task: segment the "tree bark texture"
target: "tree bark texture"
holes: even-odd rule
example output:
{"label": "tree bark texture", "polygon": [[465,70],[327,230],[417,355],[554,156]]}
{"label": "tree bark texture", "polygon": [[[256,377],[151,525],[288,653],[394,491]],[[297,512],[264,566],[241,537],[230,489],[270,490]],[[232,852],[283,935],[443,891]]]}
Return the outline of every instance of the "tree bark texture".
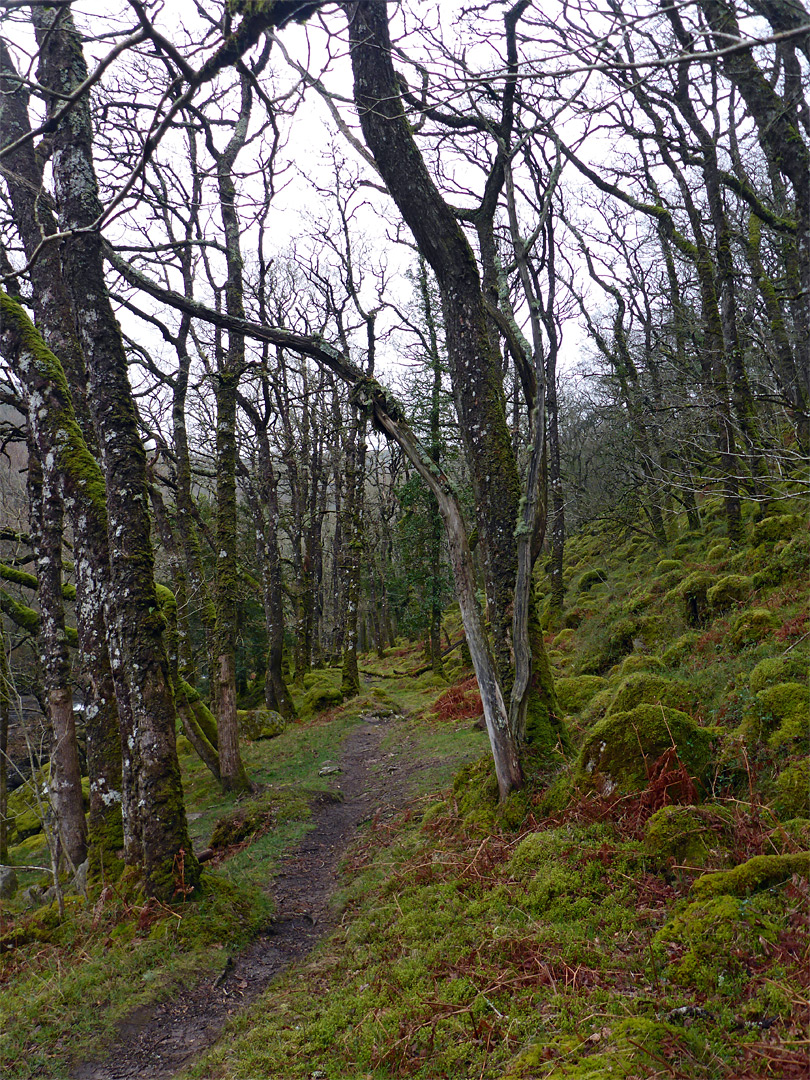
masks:
{"label": "tree bark texture", "polygon": [[404,112],[392,63],[386,4],[380,0],[363,0],[342,5],[348,17],[356,102],[363,134],[387,187],[414,236],[419,249],[437,276],[442,301],[448,358],[461,431],[472,476],[489,611],[498,663],[507,675],[511,667],[511,622],[516,563],[515,529],[520,486],[506,420],[499,355],[493,347],[475,257],[454,214],[436,188],[413,139]]}
{"label": "tree bark texture", "polygon": [[[127,374],[127,359],[104,281],[101,238],[95,231],[76,232],[65,244],[63,254],[65,272],[87,368],[93,421],[103,461],[110,544],[110,587],[114,624],[113,642],[129,692],[132,728],[126,733],[125,772],[135,789],[137,801],[131,808],[142,853],[144,881],[148,891],[163,899],[174,895],[177,859],[184,858],[185,885],[196,885],[198,870],[189,841],[175,741],[176,712],[162,636],[163,626],[155,592],[153,551],[151,546],[145,452],[138,433],[137,418]],[[81,100],[58,126],[53,138],[52,167],[62,229],[88,230],[102,213],[93,165],[92,134],[88,103]],[[41,54],[41,82],[63,93],[70,93],[88,74],[78,35],[66,8],[33,10]]]}

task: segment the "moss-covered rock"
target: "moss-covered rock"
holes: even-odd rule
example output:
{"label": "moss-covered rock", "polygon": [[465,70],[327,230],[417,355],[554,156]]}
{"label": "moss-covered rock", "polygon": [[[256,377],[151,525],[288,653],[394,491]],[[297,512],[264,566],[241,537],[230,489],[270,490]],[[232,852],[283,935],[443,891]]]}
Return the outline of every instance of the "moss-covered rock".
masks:
{"label": "moss-covered rock", "polygon": [[788,819],[780,822],[779,826],[771,831],[769,835],[769,841],[782,853],[794,853],[798,850],[810,850],[810,817],[803,816]]}
{"label": "moss-covered rock", "polygon": [[691,893],[698,899],[723,896],[742,897],[779,885],[790,879],[795,874],[807,878],[810,874],[810,851],[794,854],[756,856],[732,870],[702,875],[693,882]]}
{"label": "moss-covered rock", "polygon": [[788,514],[786,515],[772,515],[754,523],[751,527],[751,540],[752,546],[757,546],[763,543],[773,543],[777,541],[794,537],[798,532],[806,527],[806,523],[802,515]]}
{"label": "moss-covered rock", "polygon": [[762,608],[754,608],[740,612],[731,623],[729,637],[733,645],[738,649],[755,644],[771,636],[778,623],[777,619],[769,610]]}
{"label": "moss-covered rock", "polygon": [[810,688],[806,683],[792,682],[776,684],[758,692],[756,698],[764,714],[769,715],[777,721],[796,716],[806,720],[810,715]]}
{"label": "moss-covered rock", "polygon": [[789,656],[781,656],[779,657],[769,657],[760,661],[752,670],[749,677],[749,688],[752,694],[757,694],[761,691],[776,684],[797,680],[807,674],[807,665],[800,660]]}
{"label": "moss-covered rock", "polygon": [[608,685],[607,680],[602,677],[594,675],[581,675],[557,679],[555,685],[559,704],[565,714],[578,713],[586,706],[597,693]]}
{"label": "moss-covered rock", "polygon": [[580,577],[576,585],[577,591],[581,593],[588,591],[596,585],[604,583],[607,577],[607,572],[603,569],[588,569]]}
{"label": "moss-covered rock", "polygon": [[687,623],[693,626],[704,625],[708,614],[708,601],[707,596],[709,589],[715,585],[716,579],[713,575],[705,571],[695,571],[686,577],[674,591],[681,600],[683,605],[683,613]]}
{"label": "moss-covered rock", "polygon": [[330,670],[321,668],[316,668],[306,672],[303,676],[302,683],[305,689],[310,689],[315,686],[324,683],[331,683],[332,679]]}
{"label": "moss-covered rock", "polygon": [[566,652],[572,648],[576,639],[576,631],[570,627],[562,630],[553,638],[552,643],[553,648]]}
{"label": "moss-covered rock", "polygon": [[670,805],[659,809],[648,821],[645,832],[644,848],[655,866],[663,867],[671,863],[702,867],[708,863],[726,859],[734,838],[733,814],[724,807],[712,806],[705,807]]}
{"label": "moss-covered rock", "polygon": [[665,706],[642,704],[629,711],[615,713],[596,724],[587,735],[576,763],[576,779],[584,787],[592,787],[605,796],[617,790],[631,792],[646,788],[652,766],[673,746],[691,776],[701,782],[706,780],[711,759],[711,733],[698,726],[688,714]]}
{"label": "moss-covered rock", "polygon": [[215,850],[229,847],[266,831],[272,826],[275,817],[273,807],[262,803],[243,806],[217,820],[213,828],[209,846]]}
{"label": "moss-covered rock", "polygon": [[314,684],[306,694],[301,705],[300,714],[302,718],[306,718],[318,712],[342,702],[343,696],[341,688],[331,683],[321,681]]}
{"label": "moss-covered rock", "polygon": [[666,558],[659,561],[656,566],[656,571],[661,574],[683,569],[683,561],[679,559]]}
{"label": "moss-covered rock", "polygon": [[728,553],[730,546],[730,542],[727,538],[716,541],[711,545],[706,554],[707,560],[712,562],[722,560]]}
{"label": "moss-covered rock", "polygon": [[787,821],[793,819],[810,817],[810,758],[806,758],[790,765],[778,775],[775,786],[776,793],[772,803],[774,812],[780,820]]}
{"label": "moss-covered rock", "polygon": [[[735,979],[744,973],[744,963],[751,958],[761,956],[771,944],[776,942],[782,923],[764,903],[747,901],[734,895],[721,894],[704,897],[691,903],[668,922],[655,936],[655,945],[663,948],[672,960],[666,975],[675,982],[709,994],[726,991],[736,995],[740,992],[735,986]],[[696,879],[728,877],[725,872]]]}
{"label": "moss-covered rock", "polygon": [[613,691],[609,685],[604,689],[599,691],[584,708],[582,711],[582,717],[587,723],[591,724],[604,718],[606,714],[613,696]]}
{"label": "moss-covered rock", "polygon": [[667,706],[671,708],[686,711],[694,704],[694,693],[685,685],[665,678],[653,672],[640,671],[629,674],[620,683],[613,696],[607,712],[608,716],[622,712],[627,712],[642,704]]}
{"label": "moss-covered rock", "polygon": [[715,614],[727,611],[750,595],[753,585],[751,578],[738,574],[723,575],[707,592],[707,600],[710,611]]}
{"label": "moss-covered rock", "polygon": [[658,656],[641,653],[634,653],[624,659],[619,668],[619,676],[624,677],[639,672],[650,672],[660,674],[666,671],[666,665]]}
{"label": "moss-covered rock", "polygon": [[695,648],[700,635],[695,631],[688,631],[676,639],[662,654],[663,663],[670,668],[679,666],[694,654]]}
{"label": "moss-covered rock", "polygon": [[287,723],[284,717],[278,712],[264,708],[238,711],[238,719],[239,731],[241,736],[252,741],[273,738],[283,733]]}

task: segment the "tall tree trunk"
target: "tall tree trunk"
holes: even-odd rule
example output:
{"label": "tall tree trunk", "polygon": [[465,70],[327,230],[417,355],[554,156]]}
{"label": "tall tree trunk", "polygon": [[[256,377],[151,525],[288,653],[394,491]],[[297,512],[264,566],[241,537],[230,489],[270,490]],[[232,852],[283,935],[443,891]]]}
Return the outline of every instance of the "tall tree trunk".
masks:
{"label": "tall tree trunk", "polygon": [[[137,776],[137,804],[129,809],[136,816],[146,889],[161,899],[174,896],[177,859],[184,859],[185,885],[196,886],[199,871],[190,846],[175,741],[176,713],[155,590],[153,550],[151,545],[145,453],[138,433],[137,418],[127,373],[127,359],[104,281],[101,239],[96,232],[75,233],[64,245],[65,272],[88,370],[90,398],[93,421],[103,460],[110,544],[110,588],[114,625],[113,643],[120,649],[121,668],[129,690],[132,729],[126,733],[125,765]],[[61,226],[65,231],[90,227],[102,214],[92,157],[92,130],[87,99],[81,99],[53,134],[52,166]],[[87,77],[86,65],[69,7],[35,9],[33,14],[40,50],[40,82],[69,93]],[[47,104],[52,111],[62,99],[52,97]]]}
{"label": "tall tree trunk", "polygon": [[[76,616],[82,668],[80,674],[85,694],[85,725],[90,793],[88,835],[91,876],[115,876],[119,852],[124,846],[122,826],[122,762],[120,713],[126,717],[130,707],[122,678],[115,682],[107,643],[109,567],[105,500],[89,498],[80,458],[73,457],[68,468],[61,460],[63,495],[74,538],[76,590]],[[58,246],[46,245],[30,267],[35,318],[46,343],[59,358],[66,375],[73,407],[86,445],[94,451],[95,443],[86,397],[86,372],[81,345],[77,339],[70,300],[64,282]],[[15,219],[28,258],[32,258],[43,236],[57,232],[57,225],[44,191],[42,166],[30,142],[24,142],[10,155],[7,179]],[[19,80],[5,46],[0,41],[0,128],[14,139],[30,132],[27,92]],[[51,393],[55,388],[41,388],[27,376],[26,383],[34,393]],[[66,404],[57,398],[53,407],[59,411]],[[87,460],[87,467],[97,470],[96,462]]]}
{"label": "tall tree trunk", "polygon": [[8,863],[8,827],[7,823],[8,807],[8,760],[7,756],[11,697],[11,679],[4,635],[0,631],[0,863]]}
{"label": "tall tree trunk", "polygon": [[[40,417],[40,401],[32,396],[29,406],[28,485],[30,524],[36,558],[37,590],[40,612],[38,644],[51,733],[49,797],[56,817],[56,831],[59,860],[64,855],[74,871],[85,859],[87,852],[87,831],[82,799],[81,776],[76,735],[62,587],[63,506],[59,488],[57,446],[51,438],[47,415]],[[43,469],[43,456],[48,465]]]}

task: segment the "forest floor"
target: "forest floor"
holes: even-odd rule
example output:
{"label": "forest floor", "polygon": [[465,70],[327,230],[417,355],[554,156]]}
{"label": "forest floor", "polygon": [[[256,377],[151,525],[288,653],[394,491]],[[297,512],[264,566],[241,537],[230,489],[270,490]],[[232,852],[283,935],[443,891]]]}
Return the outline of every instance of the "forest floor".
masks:
{"label": "forest floor", "polygon": [[413,789],[413,774],[426,766],[409,755],[408,739],[398,741],[398,751],[382,750],[382,742],[403,719],[368,714],[350,731],[343,744],[330,790],[313,798],[311,830],[283,856],[281,866],[267,886],[276,908],[274,923],[245,948],[226,959],[222,971],[212,979],[210,975],[180,995],[164,1003],[140,1007],[119,1022],[119,1039],[106,1051],[103,1060],[82,1062],[70,1071],[71,1080],[160,1080],[173,1076],[195,1056],[215,1043],[227,1023],[240,1011],[257,999],[287,966],[309,954],[320,938],[334,928],[336,915],[329,902],[337,885],[339,862],[357,836],[358,827],[368,822],[385,823],[403,807]]}
{"label": "forest floor", "polygon": [[[44,864],[41,833],[22,838],[14,849],[21,885],[17,897],[0,904],[0,1071],[11,1080],[162,1080],[170,1076],[192,1080],[589,1080],[675,1077],[684,1080],[799,1080],[810,1075],[807,1034],[810,951],[809,565],[805,519],[793,513],[750,521],[748,544],[731,547],[705,506],[706,534],[683,533],[663,552],[650,542],[596,531],[568,542],[566,608],[546,627],[546,646],[573,751],[499,805],[473,674],[457,651],[440,676],[424,671],[420,646],[401,642],[382,657],[365,655],[362,694],[324,711],[316,702],[340,698],[340,669],[309,671],[294,692],[302,718],[274,739],[245,739],[243,759],[257,789],[248,797],[225,796],[182,738],[177,741],[194,850],[215,849],[197,896],[161,906],[111,881],[87,898],[68,895],[63,920],[44,898],[32,905],[24,894],[45,881],[22,864]],[[588,754],[615,741],[622,753],[590,770]],[[449,611],[444,624],[452,640],[461,632],[457,614]],[[623,787],[599,787],[600,777],[616,773]]]}

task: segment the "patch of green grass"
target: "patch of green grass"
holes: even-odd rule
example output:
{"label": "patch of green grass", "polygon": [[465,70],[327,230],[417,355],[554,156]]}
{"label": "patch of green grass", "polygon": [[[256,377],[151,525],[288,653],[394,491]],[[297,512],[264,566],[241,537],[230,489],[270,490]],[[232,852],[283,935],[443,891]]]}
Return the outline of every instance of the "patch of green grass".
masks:
{"label": "patch of green grass", "polygon": [[99,1054],[114,1037],[118,1021],[137,1007],[170,998],[180,988],[223,965],[226,949],[239,948],[271,920],[272,907],[268,899],[252,886],[227,882],[218,872],[205,873],[200,895],[195,901],[168,906],[125,895],[120,891],[108,888],[89,906],[79,897],[66,898],[66,917],[61,922],[55,905],[14,921],[19,933],[35,939],[6,952],[0,974],[0,1072],[9,1079],[66,1076],[70,1059]]}

